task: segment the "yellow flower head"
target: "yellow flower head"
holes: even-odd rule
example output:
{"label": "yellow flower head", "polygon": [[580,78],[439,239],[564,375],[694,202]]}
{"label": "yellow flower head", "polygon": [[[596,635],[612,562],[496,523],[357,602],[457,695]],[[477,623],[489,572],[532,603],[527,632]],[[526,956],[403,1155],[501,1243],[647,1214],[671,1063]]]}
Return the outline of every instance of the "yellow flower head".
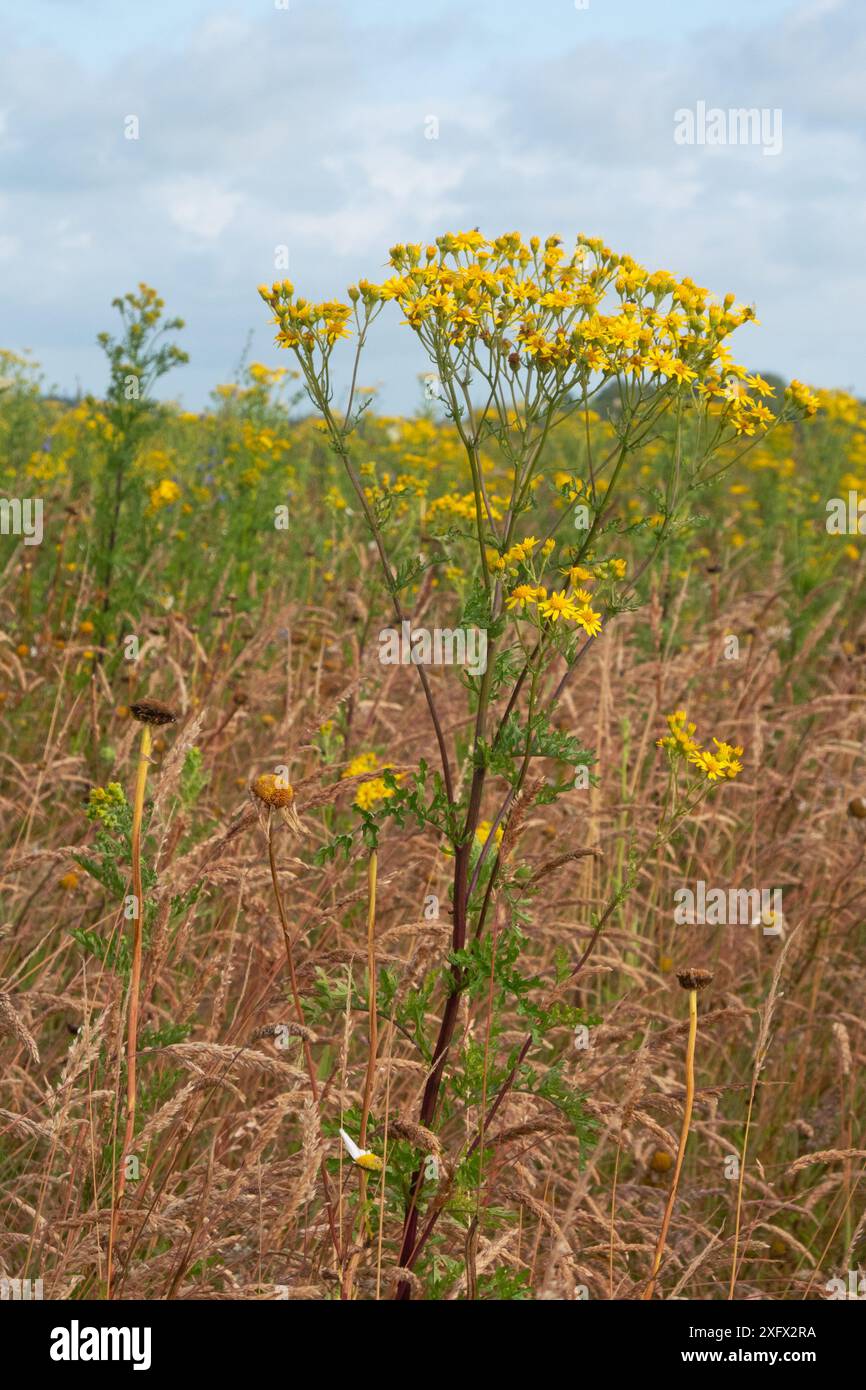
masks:
{"label": "yellow flower head", "polygon": [[566,594],[564,590],[555,591],[539,604],[539,611],[542,616],[554,623],[562,618],[577,620],[580,610]]}
{"label": "yellow flower head", "polygon": [[[375,777],[363,783],[358,787],[354,801],[355,806],[362,810],[370,810],[377,802],[393,797],[395,789],[381,777]],[[354,757],[341,775],[342,779],[357,776],[376,771],[384,771],[393,767],[391,763],[380,763],[376,752],[368,752]],[[401,780],[398,773],[397,780]]]}
{"label": "yellow flower head", "polygon": [[657,746],[666,748],[677,756],[683,756],[712,782],[736,777],[744,768],[739,760],[744,750],[739,746],[733,746],[714,738],[715,751],[703,748],[695,739],[696,725],[687,720],[686,712],[680,709],[667,716],[669,735],[657,740]]}
{"label": "yellow flower head", "polygon": [[[489,837],[492,826],[492,822],[488,821],[481,821],[476,828],[475,836],[476,842],[483,847],[486,843]],[[500,844],[503,838],[504,831],[501,825],[497,827],[494,839],[496,844]]]}
{"label": "yellow flower head", "polygon": [[151,490],[150,497],[150,505],[153,510],[157,510],[164,506],[169,505],[177,501],[181,494],[181,490],[178,484],[169,478],[162,478],[156,487]]}
{"label": "yellow flower head", "polygon": [[602,627],[600,614],[592,609],[588,603],[582,603],[577,610],[574,620],[591,637],[597,637],[601,632]]}
{"label": "yellow flower head", "polygon": [[382,1170],[383,1166],[382,1159],[377,1155],[370,1151],[366,1151],[361,1153],[354,1161],[355,1165],[367,1171],[377,1172]]}
{"label": "yellow flower head", "polygon": [[[523,610],[529,605],[536,604],[540,592],[536,586],[528,584],[517,585],[505,602],[507,609],[512,610],[516,608]],[[541,590],[542,595],[545,590]]]}

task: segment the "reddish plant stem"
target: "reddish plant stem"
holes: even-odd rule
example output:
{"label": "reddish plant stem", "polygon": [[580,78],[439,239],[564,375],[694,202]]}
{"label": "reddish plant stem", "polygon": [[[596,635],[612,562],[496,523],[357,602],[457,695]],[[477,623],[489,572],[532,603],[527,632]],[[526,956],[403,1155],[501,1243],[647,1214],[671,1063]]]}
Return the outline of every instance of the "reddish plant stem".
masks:
{"label": "reddish plant stem", "polygon": [[[478,1132],[467,1149],[464,1161],[471,1157],[478,1145],[482,1134],[486,1133],[516,1079],[532,1044],[532,1034],[528,1034],[524,1040],[515,1062],[493,1101]],[[413,1244],[407,1245],[405,1234],[399,1262],[402,1267],[411,1270],[422,1252],[445,1206],[444,1199],[434,1207],[420,1236],[413,1239]],[[602,930],[613,909],[612,903],[601,916],[585,949],[564,985],[571,985],[586,963],[596,946]],[[395,1298],[402,1301],[411,1299],[411,1287],[407,1280],[399,1284]],[[413,1225],[413,1238],[417,1235],[417,1213]]]}
{"label": "reddish plant stem", "polygon": [[[445,1005],[434,1050],[432,1068],[425,1086],[418,1123],[429,1128],[434,1120],[442,1075],[456,1024],[462,981],[461,972],[455,964],[451,967],[451,989]],[[455,951],[464,949],[466,938],[467,881],[470,841],[458,847],[455,853],[454,888],[454,915],[452,946]],[[424,1169],[420,1164],[413,1173],[405,1217],[399,1264],[404,1265],[406,1257],[413,1251],[416,1242],[418,1221],[418,1203],[424,1179]],[[403,1302],[410,1297],[411,1291],[408,1282],[400,1282],[397,1298]]]}

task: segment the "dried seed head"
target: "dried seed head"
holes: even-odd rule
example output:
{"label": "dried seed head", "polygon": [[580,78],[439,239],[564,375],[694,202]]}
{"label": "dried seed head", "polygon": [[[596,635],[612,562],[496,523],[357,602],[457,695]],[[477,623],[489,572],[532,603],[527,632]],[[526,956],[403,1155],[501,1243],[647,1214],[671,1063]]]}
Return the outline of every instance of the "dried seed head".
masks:
{"label": "dried seed head", "polygon": [[292,787],[288,782],[272,773],[263,773],[256,777],[251,784],[251,790],[254,796],[267,806],[275,808],[289,807],[294,801],[294,792]]}
{"label": "dried seed head", "polygon": [[38,1065],[40,1061],[39,1051],[35,1040],[13,1005],[11,997],[5,992],[0,991],[0,1035],[9,1034],[18,1042],[24,1045],[34,1064]]}
{"label": "dried seed head", "polygon": [[677,979],[682,988],[689,990],[702,990],[710,984],[713,978],[713,973],[709,970],[697,968],[688,968],[677,973]]}
{"label": "dried seed head", "polygon": [[850,1076],[852,1068],[852,1057],[849,1034],[844,1024],[838,1021],[833,1023],[832,1028],[839,1052],[839,1066],[843,1076]]}
{"label": "dried seed head", "polygon": [[136,720],[143,723],[160,726],[176,722],[177,716],[168,706],[161,702],[153,699],[146,698],[130,704],[129,709],[131,716]]}
{"label": "dried seed head", "polygon": [[428,1129],[409,1120],[397,1119],[392,1118],[389,1123],[391,1133],[409,1142],[418,1150],[431,1154],[436,1157],[442,1157],[441,1143],[437,1135]]}
{"label": "dried seed head", "polygon": [[856,819],[862,819],[866,818],[866,799],[862,796],[857,796],[848,803],[847,811],[849,816]]}
{"label": "dried seed head", "polygon": [[289,1022],[264,1025],[253,1032],[250,1038],[250,1043],[268,1038],[286,1038],[290,1036],[297,1036],[310,1043],[317,1043],[318,1039],[314,1032],[306,1026],[296,1022]]}
{"label": "dried seed head", "polygon": [[249,785],[249,795],[260,824],[270,837],[272,812],[276,812],[278,817],[294,834],[301,835],[305,832],[296,810],[294,790],[284,776],[271,773],[263,773],[254,778]]}

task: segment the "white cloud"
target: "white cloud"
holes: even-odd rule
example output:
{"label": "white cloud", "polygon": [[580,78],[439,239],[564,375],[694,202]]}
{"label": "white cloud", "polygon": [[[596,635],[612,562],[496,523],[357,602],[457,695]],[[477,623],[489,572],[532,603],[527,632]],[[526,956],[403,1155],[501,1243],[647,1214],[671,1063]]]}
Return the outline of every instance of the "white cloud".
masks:
{"label": "white cloud", "polygon": [[[101,370],[89,344],[110,319],[109,300],[143,277],[159,287],[171,310],[185,316],[192,365],[168,383],[198,404],[234,364],[250,327],[256,327],[255,353],[275,356],[254,286],[274,275],[274,247],[289,245],[291,273],[302,293],[331,296],[359,275],[378,276],[393,241],[426,240],[449,227],[598,234],[620,250],[757,302],[762,324],[748,340],[752,363],[828,384],[866,378],[852,346],[866,311],[860,249],[866,222],[861,191],[866,152],[866,33],[859,0],[803,5],[761,29],[726,21],[724,7],[712,7],[712,29],[692,36],[604,42],[566,11],[549,26],[549,57],[522,52],[518,41],[505,65],[483,40],[496,12],[474,11],[463,40],[460,27],[407,13],[399,29],[385,27],[364,7],[343,8],[323,0],[314,7],[280,11],[246,5],[241,19],[228,3],[170,50],[153,42],[94,75],[57,46],[0,44],[0,85],[9,122],[3,142],[5,204],[0,255],[15,257],[16,273],[5,290],[4,346],[34,340],[52,375],[68,371],[78,343],[84,372]],[[724,107],[766,106],[783,111],[784,149],[773,159],[750,147],[681,147],[673,142],[673,112],[698,100]],[[395,315],[372,345],[367,377],[388,380],[391,407],[413,404],[417,388]],[[141,117],[141,140],[123,140],[122,117],[132,111]],[[424,120],[431,113],[439,118],[439,140],[424,140]],[[802,313],[804,285],[814,297]]]}
{"label": "white cloud", "polygon": [[201,177],[190,176],[158,185],[154,190],[157,201],[162,204],[171,222],[181,231],[203,241],[213,241],[219,239],[230,224],[242,202],[240,195],[229,191],[214,180]]}

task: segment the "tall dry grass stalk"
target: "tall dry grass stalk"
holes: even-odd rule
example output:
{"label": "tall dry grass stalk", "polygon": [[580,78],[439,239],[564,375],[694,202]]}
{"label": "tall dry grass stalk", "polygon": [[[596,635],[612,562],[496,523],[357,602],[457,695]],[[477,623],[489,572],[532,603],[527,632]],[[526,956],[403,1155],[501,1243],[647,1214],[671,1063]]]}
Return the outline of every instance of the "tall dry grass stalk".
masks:
{"label": "tall dry grass stalk", "polygon": [[771,1038],[772,1022],[779,995],[780,984],[786,959],[797,933],[797,928],[787,936],[777,959],[761,1015],[753,1062],[752,1074],[740,1155],[735,1213],[731,1272],[728,1293],[728,1300],[734,1300],[737,1280],[744,1184],[745,1180],[748,1148],[754,1105],[761,1073],[765,1065]]}
{"label": "tall dry grass stalk", "polygon": [[681,1129],[674,1172],[653,1260],[649,1281],[641,1298],[648,1300],[653,1297],[656,1279],[664,1252],[669,1228],[676,1199],[690,1128],[695,1090],[695,1077],[694,1073],[698,1010],[697,1005],[698,991],[705,988],[711,982],[712,976],[708,970],[690,969],[679,973],[678,979],[681,986],[688,991],[689,1022],[685,1066],[685,1091]]}
{"label": "tall dry grass stalk", "polygon": [[107,1266],[107,1298],[111,1299],[113,1291],[114,1253],[120,1210],[127,1183],[127,1168],[133,1147],[137,1108],[137,1063],[140,990],[141,986],[145,908],[141,860],[141,841],[145,794],[152,747],[152,726],[160,727],[174,722],[176,715],[166,706],[154,700],[143,700],[131,706],[130,711],[134,719],[142,724],[132,814],[131,847],[132,895],[133,899],[131,968],[127,1008],[127,1094],[125,1128],[120,1157],[116,1190],[113,1195]]}

